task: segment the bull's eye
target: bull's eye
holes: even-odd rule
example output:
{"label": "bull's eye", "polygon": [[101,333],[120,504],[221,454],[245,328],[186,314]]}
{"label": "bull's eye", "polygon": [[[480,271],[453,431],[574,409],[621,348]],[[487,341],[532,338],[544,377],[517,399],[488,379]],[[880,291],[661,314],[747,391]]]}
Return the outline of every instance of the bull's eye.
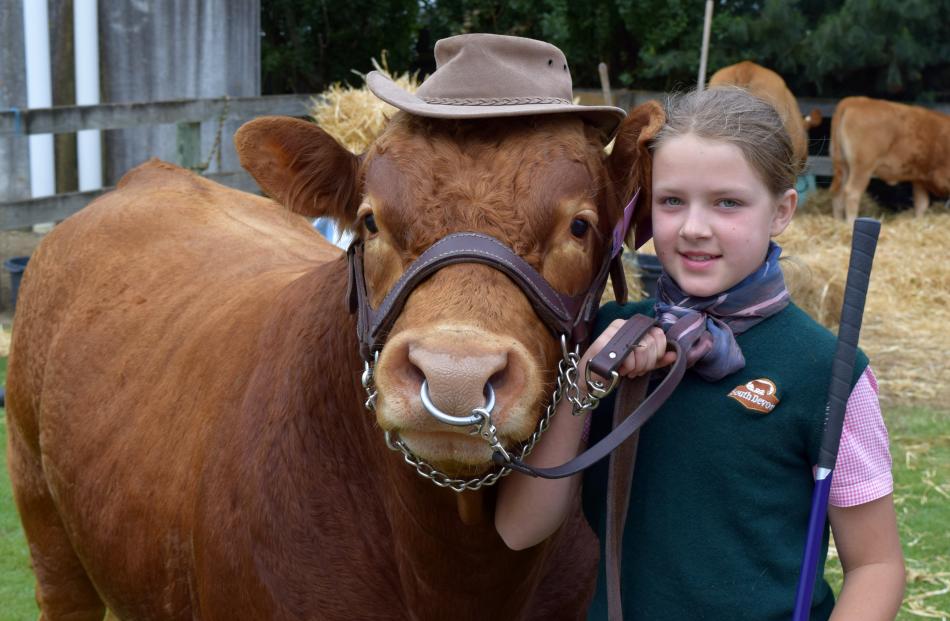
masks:
{"label": "bull's eye", "polygon": [[589,228],[589,222],[583,219],[579,218],[574,218],[571,223],[571,234],[578,238],[582,238],[587,232]]}
{"label": "bull's eye", "polygon": [[364,217],[363,222],[366,229],[370,234],[374,234],[378,233],[378,228],[373,214],[369,213]]}

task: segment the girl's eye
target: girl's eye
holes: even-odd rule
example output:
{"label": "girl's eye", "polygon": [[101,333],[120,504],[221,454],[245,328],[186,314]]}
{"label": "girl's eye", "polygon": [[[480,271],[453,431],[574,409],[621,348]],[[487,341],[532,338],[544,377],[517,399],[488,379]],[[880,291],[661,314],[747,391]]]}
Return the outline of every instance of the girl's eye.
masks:
{"label": "girl's eye", "polygon": [[578,238],[582,238],[587,232],[589,228],[589,224],[587,221],[580,218],[574,218],[571,223],[571,234]]}
{"label": "girl's eye", "polygon": [[679,198],[675,197],[668,197],[663,200],[664,204],[672,206],[679,206],[683,204],[683,203]]}
{"label": "girl's eye", "polygon": [[371,213],[364,217],[363,222],[364,226],[370,234],[374,234],[378,233],[378,228],[373,214]]}
{"label": "girl's eye", "polygon": [[739,206],[739,203],[737,201],[730,199],[723,199],[719,201],[721,206],[727,208],[734,208]]}

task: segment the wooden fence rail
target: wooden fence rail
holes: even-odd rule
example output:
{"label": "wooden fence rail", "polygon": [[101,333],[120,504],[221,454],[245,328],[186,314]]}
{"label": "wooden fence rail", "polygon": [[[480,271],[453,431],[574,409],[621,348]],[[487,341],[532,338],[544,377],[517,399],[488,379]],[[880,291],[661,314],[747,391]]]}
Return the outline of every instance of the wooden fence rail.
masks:
{"label": "wooden fence rail", "polygon": [[[151,125],[172,124],[177,125],[177,144],[178,164],[193,168],[200,160],[200,131],[202,123],[232,120],[246,120],[265,115],[305,116],[316,95],[303,95],[199,99],[133,103],[119,103],[22,110],[12,109],[0,111],[0,137],[22,135],[69,133],[89,129],[103,130],[120,129]],[[76,212],[98,196],[114,188],[106,187],[97,190],[56,194],[51,196],[4,202],[0,203],[0,229],[25,228],[37,223],[59,221]],[[256,184],[245,171],[221,171],[204,176],[234,188],[252,192],[259,191]]]}
{"label": "wooden fence rail", "polygon": [[153,102],[103,104],[84,106],[62,106],[43,109],[15,110],[11,109],[0,111],[0,136],[29,134],[66,133],[89,129],[121,129],[146,125],[171,124],[217,120],[226,107],[225,120],[248,119],[264,115],[305,116],[315,95],[277,95],[272,96],[177,100]]}

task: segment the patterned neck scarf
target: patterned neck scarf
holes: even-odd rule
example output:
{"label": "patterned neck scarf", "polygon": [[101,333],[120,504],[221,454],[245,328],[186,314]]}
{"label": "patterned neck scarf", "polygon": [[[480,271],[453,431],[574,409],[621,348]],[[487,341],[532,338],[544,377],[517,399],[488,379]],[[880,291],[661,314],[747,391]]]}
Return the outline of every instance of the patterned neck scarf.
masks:
{"label": "patterned neck scarf", "polygon": [[743,368],[746,363],[735,337],[772,315],[776,314],[789,304],[790,298],[778,260],[782,249],[775,243],[770,241],[766,260],[757,270],[726,291],[712,297],[695,297],[685,294],[664,270],[657,283],[656,315],[663,330],[668,330],[678,319],[691,314],[704,319],[697,323],[697,329],[706,329],[687,354],[689,364],[705,381],[716,381]]}

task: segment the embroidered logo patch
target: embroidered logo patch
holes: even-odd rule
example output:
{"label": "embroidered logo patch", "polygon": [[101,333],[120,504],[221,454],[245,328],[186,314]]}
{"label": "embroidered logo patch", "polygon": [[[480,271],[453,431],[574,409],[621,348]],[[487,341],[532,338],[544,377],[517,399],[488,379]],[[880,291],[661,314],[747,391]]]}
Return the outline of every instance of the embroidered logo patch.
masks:
{"label": "embroidered logo patch", "polygon": [[771,380],[764,378],[760,378],[751,381],[743,385],[736,386],[727,396],[734,399],[748,409],[763,413],[770,413],[775,407],[779,401],[776,395],[777,387]]}

